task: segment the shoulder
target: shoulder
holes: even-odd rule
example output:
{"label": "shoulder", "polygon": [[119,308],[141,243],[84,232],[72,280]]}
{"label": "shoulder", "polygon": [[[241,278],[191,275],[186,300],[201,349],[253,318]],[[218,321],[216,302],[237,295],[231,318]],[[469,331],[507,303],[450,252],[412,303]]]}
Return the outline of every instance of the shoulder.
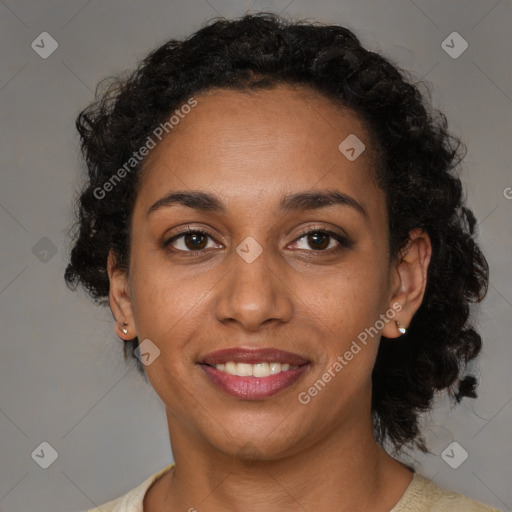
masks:
{"label": "shoulder", "polygon": [[88,510],[87,512],[143,512],[143,502],[145,494],[154,482],[163,474],[169,470],[174,466],[174,462],[153,474],[141,483],[120,497],[106,503],[93,509]]}
{"label": "shoulder", "polygon": [[443,489],[428,479],[418,474],[415,474],[408,488],[400,500],[390,512],[502,512],[497,509],[490,507],[461,494]]}

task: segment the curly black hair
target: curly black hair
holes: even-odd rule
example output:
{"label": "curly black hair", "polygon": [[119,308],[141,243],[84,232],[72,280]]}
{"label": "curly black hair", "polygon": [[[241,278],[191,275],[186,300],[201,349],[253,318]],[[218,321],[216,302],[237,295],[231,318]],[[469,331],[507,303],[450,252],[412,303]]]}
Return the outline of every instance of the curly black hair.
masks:
{"label": "curly black hair", "polygon": [[[476,219],[466,205],[458,170],[467,150],[461,140],[449,133],[445,115],[431,106],[431,99],[422,94],[411,74],[380,54],[364,49],[353,32],[341,26],[285,19],[271,13],[258,13],[231,20],[216,17],[184,41],[171,39],[150,53],[132,73],[99,83],[94,102],[78,115],[76,124],[89,177],[76,199],[71,256],[65,272],[65,283],[74,290],[80,283],[98,304],[108,304],[109,280],[106,265],[109,250],[113,249],[119,268],[129,269],[130,219],[140,183],[145,159],[140,161],[104,194],[107,182],[136,154],[154,131],[195,94],[217,87],[243,91],[285,84],[310,88],[361,117],[380,155],[375,160],[375,175],[379,186],[385,191],[389,222],[389,255],[399,255],[414,227],[425,230],[432,241],[432,253],[423,302],[415,314],[405,336],[391,342],[382,339],[373,372],[372,413],[376,440],[380,443],[390,442],[398,452],[407,445],[427,451],[419,426],[419,414],[431,409],[437,391],[446,390],[457,403],[465,396],[475,398],[476,378],[466,374],[467,364],[481,351],[481,339],[471,322],[470,305],[484,299],[488,285],[488,265],[475,240]],[[125,343],[130,346],[132,355],[138,344],[137,337]],[[137,361],[138,370],[144,375],[143,366]]]}

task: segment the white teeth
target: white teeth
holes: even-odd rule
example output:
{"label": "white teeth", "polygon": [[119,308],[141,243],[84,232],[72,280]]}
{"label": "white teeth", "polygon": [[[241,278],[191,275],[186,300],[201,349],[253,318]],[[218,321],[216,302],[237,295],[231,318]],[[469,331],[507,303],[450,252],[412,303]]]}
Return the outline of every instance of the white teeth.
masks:
{"label": "white teeth", "polygon": [[236,374],[240,376],[252,376],[253,374],[253,369],[251,364],[242,363],[238,363],[236,369]]}
{"label": "white teeth", "polygon": [[298,366],[291,366],[287,363],[283,363],[283,364],[276,362],[269,363],[265,362],[255,364],[237,363],[231,361],[224,364],[217,364],[216,369],[232,375],[243,376],[265,377],[280,373],[280,372],[298,368]]}
{"label": "white teeth", "polygon": [[270,363],[270,374],[275,374],[280,373],[282,368],[281,363],[276,362],[274,363]]}
{"label": "white teeth", "polygon": [[265,363],[260,363],[252,365],[252,375],[256,377],[264,377],[270,375],[270,368],[268,363],[264,362]]}
{"label": "white teeth", "polygon": [[232,362],[227,362],[226,364],[225,362],[225,367],[224,371],[229,374],[234,375],[236,375],[237,370],[237,366],[236,363]]}

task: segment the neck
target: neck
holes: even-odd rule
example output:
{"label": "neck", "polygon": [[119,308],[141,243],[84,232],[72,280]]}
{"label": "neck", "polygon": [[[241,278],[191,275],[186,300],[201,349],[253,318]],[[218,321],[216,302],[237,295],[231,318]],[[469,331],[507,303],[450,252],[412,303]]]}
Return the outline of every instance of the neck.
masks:
{"label": "neck", "polygon": [[227,455],[209,444],[199,435],[195,436],[181,426],[168,414],[169,430],[176,466],[156,483],[151,496],[144,503],[144,511],[181,510],[235,511],[254,512],[264,510],[280,510],[292,512],[310,510],[345,512],[356,510],[367,512],[388,512],[403,495],[413,476],[405,466],[392,458],[375,442],[370,421],[364,431],[359,428],[340,429],[338,435],[325,437],[319,441],[293,454],[273,460],[263,460],[248,453],[244,459]]}

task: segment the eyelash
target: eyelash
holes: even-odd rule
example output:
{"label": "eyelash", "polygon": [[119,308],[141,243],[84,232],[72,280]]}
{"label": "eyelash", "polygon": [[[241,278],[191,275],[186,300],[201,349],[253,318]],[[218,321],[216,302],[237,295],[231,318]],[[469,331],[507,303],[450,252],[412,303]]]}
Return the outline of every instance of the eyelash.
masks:
{"label": "eyelash", "polygon": [[[328,236],[336,240],[341,245],[335,248],[316,250],[307,250],[307,252],[324,253],[329,254],[333,252],[337,252],[341,248],[349,249],[353,246],[353,242],[349,238],[331,230],[324,228],[306,228],[301,231],[298,237],[294,239],[292,243],[300,240],[309,234],[320,233]],[[218,243],[208,232],[199,228],[188,229],[173,236],[163,243],[164,248],[168,248],[172,243],[188,234],[200,234],[210,238]],[[203,253],[207,251],[206,249],[192,250],[187,250],[175,249],[177,252],[191,256]],[[306,249],[298,249],[302,251]]]}

